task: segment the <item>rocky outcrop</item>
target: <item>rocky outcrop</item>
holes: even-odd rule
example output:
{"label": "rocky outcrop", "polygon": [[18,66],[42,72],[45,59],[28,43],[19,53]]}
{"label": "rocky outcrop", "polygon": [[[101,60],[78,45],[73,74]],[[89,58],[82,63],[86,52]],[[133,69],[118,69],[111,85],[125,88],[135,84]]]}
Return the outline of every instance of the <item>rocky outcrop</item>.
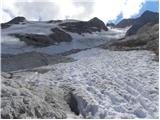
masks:
{"label": "rocky outcrop", "polygon": [[148,23],[157,24],[158,24],[159,20],[159,13],[149,11],[145,11],[140,17],[136,19],[136,20],[130,29],[127,31],[126,36],[128,36],[136,34],[141,27]]}
{"label": "rocky outcrop", "polygon": [[31,34],[25,33],[27,34],[22,33],[24,34],[20,33],[14,33],[9,35],[12,36],[19,38],[22,42],[23,41],[28,45],[34,46],[37,47],[44,47],[48,46],[53,45],[56,43],[63,42],[70,42],[72,39],[72,37],[67,33],[57,28],[54,28],[50,30],[54,33],[48,34],[50,35],[36,34]]}
{"label": "rocky outcrop", "polygon": [[122,20],[117,24],[113,27],[117,28],[124,28],[130,26],[132,26],[136,21],[136,19],[124,19]]}
{"label": "rocky outcrop", "polygon": [[109,27],[115,27],[115,24],[113,23],[107,23],[106,26]]}
{"label": "rocky outcrop", "polygon": [[20,41],[22,41],[26,43],[26,44],[30,46],[41,47],[45,47],[50,45],[54,45],[55,43],[55,41],[50,38],[50,37],[46,35],[35,34],[31,34],[25,33],[27,34],[17,33],[12,33],[14,34],[10,34],[10,36],[13,36],[20,39]]}
{"label": "rocky outcrop", "polygon": [[61,20],[51,20],[47,21],[47,23],[59,23],[63,21]]}
{"label": "rocky outcrop", "polygon": [[137,31],[144,25],[148,23],[150,23],[157,24],[159,20],[159,14],[155,12],[149,11],[148,10],[144,12],[140,17],[136,18],[124,19],[119,22],[119,23],[114,26],[116,28],[123,28],[127,27],[132,26],[127,32],[126,34],[127,36],[131,35],[136,34]]}
{"label": "rocky outcrop", "polygon": [[147,24],[142,27],[141,27],[137,33],[137,34],[131,36],[127,36],[127,37],[117,41],[113,42],[110,42],[112,43],[105,45],[107,46],[103,46],[103,48],[108,48],[112,50],[149,50],[154,51],[157,56],[159,56],[159,24],[154,24],[156,25],[151,24]]}
{"label": "rocky outcrop", "polygon": [[94,18],[88,21],[88,25],[91,27],[95,27],[100,29],[101,31],[101,29],[107,31],[108,30],[103,21],[102,22],[99,18],[95,17]]}
{"label": "rocky outcrop", "polygon": [[65,23],[59,24],[62,28],[63,29],[67,31],[80,34],[85,33],[90,33],[98,31],[101,32],[99,31],[103,30],[107,31],[108,30],[104,23],[99,19],[95,17],[95,18],[92,19],[88,21],[71,22],[67,22]]}
{"label": "rocky outcrop", "polygon": [[17,24],[22,23],[28,21],[23,17],[16,17],[10,21],[6,23],[2,23],[1,26],[2,29],[10,27],[12,24]]}
{"label": "rocky outcrop", "polygon": [[50,34],[49,37],[56,42],[59,42],[57,43],[62,42],[71,42],[72,38],[71,35],[70,35],[67,33],[57,28],[54,28],[50,30],[54,33],[52,34]]}
{"label": "rocky outcrop", "polygon": [[2,63],[1,70],[6,72],[19,70],[24,69],[29,69],[33,68],[47,65],[51,64],[55,64],[63,62],[70,62],[74,60],[72,59],[64,56],[58,55],[50,55],[42,53],[34,52],[30,52],[28,53],[24,53],[16,55],[12,55],[2,54],[1,63]]}

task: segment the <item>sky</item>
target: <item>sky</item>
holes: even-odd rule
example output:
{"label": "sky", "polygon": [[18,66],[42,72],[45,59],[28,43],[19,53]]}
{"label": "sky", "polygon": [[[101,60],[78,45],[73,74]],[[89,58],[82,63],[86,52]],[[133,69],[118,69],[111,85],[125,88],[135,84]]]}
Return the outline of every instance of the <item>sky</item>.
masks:
{"label": "sky", "polygon": [[111,21],[116,23],[122,19],[127,18],[136,17],[141,14],[146,10],[149,10],[159,12],[159,4],[158,0],[1,0],[0,19],[1,23],[6,22],[12,19],[17,16],[24,16],[26,19],[36,21],[44,21],[56,19],[73,19],[84,20],[88,20],[94,17],[97,17],[106,23]]}

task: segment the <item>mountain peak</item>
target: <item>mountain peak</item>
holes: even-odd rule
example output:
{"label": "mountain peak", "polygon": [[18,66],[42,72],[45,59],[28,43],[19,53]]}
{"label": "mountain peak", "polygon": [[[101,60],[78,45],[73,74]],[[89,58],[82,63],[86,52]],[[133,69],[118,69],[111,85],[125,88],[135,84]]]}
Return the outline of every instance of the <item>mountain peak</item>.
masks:
{"label": "mountain peak", "polygon": [[160,13],[156,12],[155,12],[147,10],[145,11],[144,12],[141,16],[143,17],[144,16],[149,16],[152,15],[150,16],[155,15],[157,14],[158,15]]}
{"label": "mountain peak", "polygon": [[26,18],[21,16],[19,16],[14,18],[7,23],[12,24],[19,24],[17,23],[22,22],[26,21]]}

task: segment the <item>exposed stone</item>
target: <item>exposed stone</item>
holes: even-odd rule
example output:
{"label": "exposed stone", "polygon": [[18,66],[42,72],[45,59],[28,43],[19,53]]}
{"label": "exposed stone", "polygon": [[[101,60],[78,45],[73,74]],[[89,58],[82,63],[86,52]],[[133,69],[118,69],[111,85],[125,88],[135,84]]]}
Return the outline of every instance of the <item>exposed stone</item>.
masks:
{"label": "exposed stone", "polygon": [[151,24],[147,24],[145,25],[139,29],[139,30],[136,35],[128,36],[127,37],[120,40],[115,41],[103,46],[103,48],[107,48],[113,50],[127,50],[125,51],[130,50],[150,50],[154,52],[158,57],[159,55],[159,27],[158,29],[159,24],[154,24],[156,25]]}
{"label": "exposed stone", "polygon": [[136,22],[136,19],[124,19],[122,20],[117,24],[113,27],[117,28],[123,28],[131,26]]}
{"label": "exposed stone", "polygon": [[38,34],[27,34],[29,33],[24,34],[20,33],[14,33],[9,35],[12,36],[19,38],[22,42],[23,41],[28,45],[34,46],[37,47],[44,47],[48,46],[53,45],[56,43],[65,42],[70,42],[72,39],[72,37],[67,33],[57,28],[52,28],[54,29],[50,29],[54,32],[53,33],[48,35]]}
{"label": "exposed stone", "polygon": [[25,22],[27,20],[23,17],[16,17],[10,21],[6,23],[2,23],[1,26],[2,29],[8,28],[9,27],[13,24],[18,24],[22,22]]}
{"label": "exposed stone", "polygon": [[70,35],[63,31],[57,28],[52,28],[54,29],[51,29],[53,33],[54,34],[50,34],[49,37],[56,42],[59,42],[57,43],[62,42],[71,42],[72,38],[71,35]]}
{"label": "exposed stone", "polygon": [[62,29],[66,30],[70,32],[78,33],[79,34],[86,33],[90,33],[98,31],[101,32],[99,31],[103,30],[107,31],[108,30],[104,23],[102,21],[95,17],[95,18],[92,19],[88,21],[71,22],[67,22],[65,23],[59,24],[62,28]]}
{"label": "exposed stone", "polygon": [[148,23],[157,24],[159,23],[159,13],[149,11],[145,11],[140,17],[138,17],[130,29],[127,31],[126,36],[128,36],[136,34],[140,28],[144,26],[144,25]]}
{"label": "exposed stone", "polygon": [[10,34],[10,35],[18,38],[22,41],[23,41],[28,45],[39,47],[43,47],[55,44],[55,41],[54,41],[49,37],[46,35],[32,34],[26,34],[17,33],[13,34]]}

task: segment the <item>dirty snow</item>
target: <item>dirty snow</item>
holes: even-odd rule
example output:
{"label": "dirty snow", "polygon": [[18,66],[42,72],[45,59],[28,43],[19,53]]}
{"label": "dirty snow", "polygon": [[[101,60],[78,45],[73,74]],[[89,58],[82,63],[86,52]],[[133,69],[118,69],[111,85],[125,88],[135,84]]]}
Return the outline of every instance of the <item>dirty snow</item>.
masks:
{"label": "dirty snow", "polygon": [[[153,61],[154,53],[147,51],[111,51],[98,48],[95,48],[77,53],[69,56],[71,57],[77,60],[77,61],[69,63],[62,63],[50,66],[42,67],[40,69],[48,68],[48,72],[41,74],[37,72],[33,73],[22,72],[16,73],[27,78],[23,80],[31,81],[39,85],[43,84],[60,86],[69,84],[77,88],[83,89],[83,92],[81,94],[87,95],[86,99],[92,98],[94,102],[91,105],[95,107],[89,107],[91,112],[90,118],[109,118],[107,119],[116,118],[158,118],[158,97],[159,93],[158,78],[158,62]],[[80,100],[80,109],[85,109]]]}

